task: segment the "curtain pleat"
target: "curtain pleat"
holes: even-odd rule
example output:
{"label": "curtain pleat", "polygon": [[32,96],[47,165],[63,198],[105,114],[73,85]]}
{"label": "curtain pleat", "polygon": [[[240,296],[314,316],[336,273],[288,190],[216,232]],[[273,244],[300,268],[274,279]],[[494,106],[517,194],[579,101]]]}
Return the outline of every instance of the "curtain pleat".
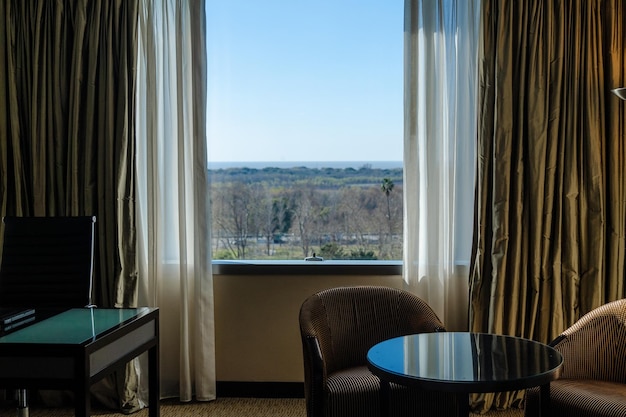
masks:
{"label": "curtain pleat", "polygon": [[480,1],[405,0],[405,68],[404,195],[404,278],[407,289],[426,300],[449,330],[467,330],[467,281],[469,260],[471,254],[472,212],[467,208],[472,206],[473,192],[476,119],[475,112],[476,88],[476,62],[477,56]]}
{"label": "curtain pleat", "polygon": [[[604,303],[624,297],[624,220],[626,213],[624,156],[624,106],[609,90],[624,84],[624,0],[521,1],[509,0],[484,0],[482,10],[481,56],[479,70],[478,141],[474,244],[470,282],[470,330],[514,335],[549,342],[583,314]],[[521,404],[523,392],[480,395],[475,403],[475,409],[502,408]]]}
{"label": "curtain pleat", "polygon": [[[132,0],[79,0],[37,1],[5,0],[0,5],[0,189],[0,215],[42,216],[93,215],[97,216],[94,272],[96,304],[101,307],[131,307],[136,305],[137,279],[135,222],[134,137],[135,59],[137,44],[137,2]],[[133,390],[120,399],[117,393],[125,389],[110,382],[111,391],[103,394],[116,408],[137,409],[139,405]],[[137,376],[130,365],[126,377],[121,376],[121,382],[127,389]]]}
{"label": "curtain pleat", "polygon": [[206,137],[207,62],[205,40],[205,1],[190,2],[178,0],[141,0],[138,65],[137,123],[139,216],[140,228],[139,241],[141,278],[140,295],[148,305],[158,305],[161,311],[161,332],[173,336],[162,339],[160,348],[162,357],[169,358],[161,370],[161,394],[165,397],[177,397],[182,401],[215,399],[215,360],[213,302],[213,284],[210,260],[211,236],[210,225],[208,167]]}

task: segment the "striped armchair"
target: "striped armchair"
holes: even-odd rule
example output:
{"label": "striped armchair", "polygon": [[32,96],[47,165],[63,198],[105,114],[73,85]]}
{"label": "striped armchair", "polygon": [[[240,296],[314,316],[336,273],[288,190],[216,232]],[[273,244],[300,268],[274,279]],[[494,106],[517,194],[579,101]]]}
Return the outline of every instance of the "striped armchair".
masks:
{"label": "striped armchair", "polygon": [[[591,311],[580,319],[550,344],[564,356],[563,371],[560,379],[550,383],[550,393],[551,417],[626,417],[626,298],[606,304]],[[539,416],[539,389],[531,389],[526,391],[525,417]]]}
{"label": "striped armchair", "polygon": [[[393,288],[369,286],[333,288],[319,292],[306,299],[302,305],[299,318],[303,349],[307,417],[377,417],[381,416],[380,380],[368,370],[366,356],[370,347],[383,340],[403,335],[426,332],[445,331],[443,325],[433,311],[423,300],[408,292]],[[435,415],[441,417],[455,414],[456,403],[452,394],[427,392],[391,384],[388,415],[397,416]]]}

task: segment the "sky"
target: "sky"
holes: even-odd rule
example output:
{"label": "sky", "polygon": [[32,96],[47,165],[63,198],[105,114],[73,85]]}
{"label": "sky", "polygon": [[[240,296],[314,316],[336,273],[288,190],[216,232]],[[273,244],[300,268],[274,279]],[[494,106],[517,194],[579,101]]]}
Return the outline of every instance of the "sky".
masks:
{"label": "sky", "polygon": [[213,162],[251,161],[401,161],[403,129],[403,0],[207,0],[208,103],[207,131],[209,160]]}

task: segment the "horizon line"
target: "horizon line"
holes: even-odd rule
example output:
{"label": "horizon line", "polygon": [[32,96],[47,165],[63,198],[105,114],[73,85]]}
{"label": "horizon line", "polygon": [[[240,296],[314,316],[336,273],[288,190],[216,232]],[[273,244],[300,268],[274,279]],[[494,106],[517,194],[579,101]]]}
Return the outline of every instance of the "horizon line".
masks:
{"label": "horizon line", "polygon": [[375,167],[380,169],[403,168],[403,160],[370,161],[357,160],[353,161],[208,161],[209,168],[242,168],[246,167],[253,168],[264,168],[268,167],[285,168],[307,167],[308,168],[361,168],[367,166]]}

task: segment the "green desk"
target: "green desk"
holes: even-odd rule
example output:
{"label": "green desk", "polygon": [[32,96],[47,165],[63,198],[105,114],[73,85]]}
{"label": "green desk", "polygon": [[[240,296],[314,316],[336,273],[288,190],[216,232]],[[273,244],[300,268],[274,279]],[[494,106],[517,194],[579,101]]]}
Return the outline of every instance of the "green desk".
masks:
{"label": "green desk", "polygon": [[68,389],[75,393],[75,417],[86,417],[90,415],[90,385],[117,370],[123,370],[126,363],[144,352],[148,352],[149,370],[149,417],[159,417],[159,312],[157,308],[142,307],[134,309],[111,309],[93,308],[71,309],[36,322],[24,328],[0,337],[0,387],[8,389]]}

